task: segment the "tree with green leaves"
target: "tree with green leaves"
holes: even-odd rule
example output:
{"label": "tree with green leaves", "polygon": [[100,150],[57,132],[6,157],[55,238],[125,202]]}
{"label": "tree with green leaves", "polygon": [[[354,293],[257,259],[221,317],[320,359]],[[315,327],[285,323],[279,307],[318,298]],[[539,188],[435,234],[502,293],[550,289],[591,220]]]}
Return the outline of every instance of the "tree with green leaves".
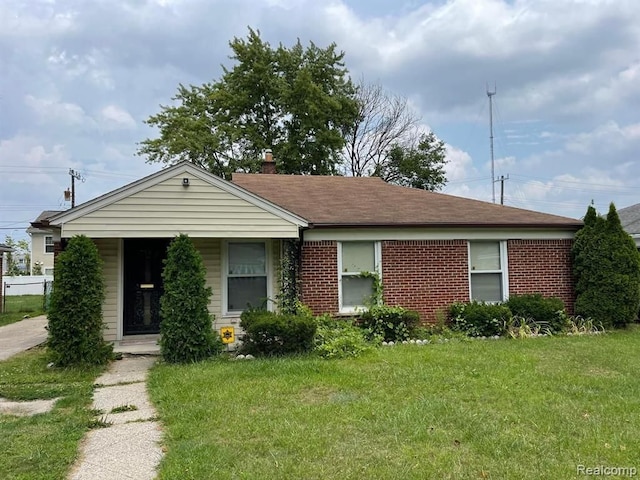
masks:
{"label": "tree with green leaves", "polygon": [[[8,276],[30,275],[30,267],[31,259],[29,242],[26,240],[15,240],[9,235],[6,234],[4,244],[14,249],[13,252],[6,252],[7,264],[7,271],[4,273]],[[18,258],[22,258],[22,267],[19,263]]]}
{"label": "tree with green leaves", "polygon": [[598,216],[593,206],[589,206],[584,219],[584,226],[576,235],[572,250],[574,276],[576,280],[576,314],[601,322],[604,327],[622,327],[636,320],[640,306],[640,255],[633,240],[623,229],[613,202],[605,219]]}
{"label": "tree with green leaves", "polygon": [[59,254],[56,260],[56,271],[48,314],[48,349],[54,363],[59,366],[90,364],[105,364],[111,359],[113,346],[105,341],[103,335],[104,326],[103,322],[102,305],[105,295],[102,271],[102,262],[96,245],[87,236],[74,236],[69,241],[64,251]]}
{"label": "tree with green leaves", "polygon": [[173,239],[168,248],[163,272],[164,292],[161,298],[160,348],[164,359],[172,363],[187,363],[206,359],[220,352],[222,348],[221,338],[213,331],[213,319],[208,310],[209,300],[212,293],[211,288],[206,286],[206,273],[202,258],[187,235],[181,234]]}
{"label": "tree with green leaves", "polygon": [[259,170],[261,154],[264,149],[272,149],[280,173],[297,174],[332,174],[337,172],[345,142],[344,133],[353,123],[357,109],[355,90],[343,62],[344,54],[333,44],[323,49],[312,43],[305,48],[299,41],[290,49],[280,44],[276,49],[261,39],[259,31],[249,29],[248,39],[234,38],[230,43],[234,65],[231,69],[223,67],[223,76],[217,81],[197,86],[180,86],[174,99],[175,105],[161,106],[161,112],[150,117],[146,123],[159,129],[160,137],[141,141],[137,154],[146,156],[149,163],[158,162],[172,164],[181,161],[189,161],[223,178],[229,178],[234,171],[255,172]]}
{"label": "tree with green leaves", "polygon": [[416,145],[404,145],[397,143],[390,148],[384,162],[379,164],[373,174],[382,178],[389,183],[432,191],[440,190],[446,183],[446,177],[444,169],[446,162],[446,149],[443,141],[437,138],[432,131],[421,136]]}
{"label": "tree with green leaves", "polygon": [[368,84],[361,80],[357,88],[356,98],[358,106],[358,114],[351,128],[347,130],[343,166],[346,173],[353,176],[378,176],[391,183],[434,191],[440,189],[446,182],[444,167],[446,163],[446,145],[432,132],[420,133],[419,117],[411,108],[406,98],[388,93],[379,84]]}

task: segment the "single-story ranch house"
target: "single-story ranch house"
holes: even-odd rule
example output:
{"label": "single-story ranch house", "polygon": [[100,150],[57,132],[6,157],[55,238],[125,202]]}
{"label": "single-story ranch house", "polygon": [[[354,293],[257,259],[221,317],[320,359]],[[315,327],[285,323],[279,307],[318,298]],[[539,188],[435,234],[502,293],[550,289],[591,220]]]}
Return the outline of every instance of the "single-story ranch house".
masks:
{"label": "single-story ranch house", "polygon": [[277,299],[284,252],[294,252],[302,301],[317,314],[349,315],[361,308],[372,293],[374,273],[381,278],[385,303],[417,310],[424,321],[435,321],[437,313],[455,301],[481,300],[500,301],[512,294],[537,292],[560,297],[570,311],[574,304],[574,292],[570,256],[571,241],[583,222],[578,220],[388,184],[378,178],[284,175],[276,174],[272,159],[266,158],[262,174],[235,174],[228,182],[188,163],[177,164],[33,225],[53,232],[56,249],[64,248],[65,240],[82,233],[95,241],[103,261],[107,296],[104,303],[105,339],[118,342],[141,334],[159,333],[159,299],[162,292],[162,268],[168,242],[179,233],[189,234],[203,258],[207,271],[207,281],[213,291],[209,309],[215,317],[215,328],[238,326],[241,312],[248,306],[262,306],[266,299]]}

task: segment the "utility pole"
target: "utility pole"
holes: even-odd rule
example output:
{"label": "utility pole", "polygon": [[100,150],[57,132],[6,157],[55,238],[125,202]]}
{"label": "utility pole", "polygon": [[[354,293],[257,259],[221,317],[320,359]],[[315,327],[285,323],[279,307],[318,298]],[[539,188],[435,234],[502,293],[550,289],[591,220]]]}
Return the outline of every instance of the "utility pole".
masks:
{"label": "utility pole", "polygon": [[71,177],[71,208],[75,207],[75,179],[77,179],[83,182],[85,181],[85,178],[78,172],[72,169],[69,169],[69,174]]}
{"label": "utility pole", "polygon": [[493,203],[496,203],[495,184],[496,181],[495,176],[494,153],[493,134],[493,125],[492,102],[492,98],[496,93],[497,90],[494,83],[494,90],[490,92],[487,83],[487,95],[489,99],[490,126],[490,145],[491,165],[492,199]]}
{"label": "utility pole", "polygon": [[509,179],[509,175],[507,173],[506,179],[504,175],[501,175],[500,181],[501,183],[500,205],[504,205],[504,181]]}

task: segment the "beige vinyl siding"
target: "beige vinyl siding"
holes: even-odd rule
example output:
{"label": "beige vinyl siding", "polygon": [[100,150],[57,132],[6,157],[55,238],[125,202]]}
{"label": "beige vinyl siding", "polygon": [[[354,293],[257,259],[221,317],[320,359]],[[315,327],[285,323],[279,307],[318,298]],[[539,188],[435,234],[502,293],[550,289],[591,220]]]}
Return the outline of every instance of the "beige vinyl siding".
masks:
{"label": "beige vinyl siding", "polygon": [[31,269],[35,266],[36,262],[42,262],[42,272],[44,275],[45,269],[54,267],[54,253],[45,253],[45,244],[44,239],[46,235],[53,236],[53,234],[35,233],[31,233]]}
{"label": "beige vinyl siding", "polygon": [[194,245],[201,255],[206,271],[206,285],[212,289],[212,294],[209,305],[209,313],[215,316],[215,325],[222,316],[221,285],[221,240],[217,239],[211,239],[198,238],[194,239]]}
{"label": "beige vinyl siding", "polygon": [[[84,234],[90,237],[99,238],[171,237],[183,232],[193,237],[223,238],[278,237],[285,238],[298,237],[298,226],[200,179],[181,173],[173,177],[62,225],[62,236],[67,238],[77,234]],[[185,175],[189,176],[190,183],[189,187],[183,187],[182,180]]]}
{"label": "beige vinyl siding", "polygon": [[103,321],[105,325],[104,337],[106,341],[114,341],[117,339],[118,323],[120,317],[119,310],[121,308],[119,300],[120,260],[119,252],[120,246],[120,239],[93,239],[96,245],[103,263],[103,276],[105,284],[105,299],[103,305]]}

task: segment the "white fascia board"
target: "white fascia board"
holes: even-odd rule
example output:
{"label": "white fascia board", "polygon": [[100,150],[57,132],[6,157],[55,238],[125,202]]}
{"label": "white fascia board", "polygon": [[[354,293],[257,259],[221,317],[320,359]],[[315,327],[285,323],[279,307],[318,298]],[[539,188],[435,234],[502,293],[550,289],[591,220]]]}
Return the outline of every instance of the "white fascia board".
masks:
{"label": "white fascia board", "polygon": [[396,240],[514,240],[518,239],[525,240],[550,240],[573,239],[575,235],[574,230],[547,228],[542,229],[494,228],[414,228],[402,227],[392,228],[323,228],[304,230],[304,241],[373,241]]}

